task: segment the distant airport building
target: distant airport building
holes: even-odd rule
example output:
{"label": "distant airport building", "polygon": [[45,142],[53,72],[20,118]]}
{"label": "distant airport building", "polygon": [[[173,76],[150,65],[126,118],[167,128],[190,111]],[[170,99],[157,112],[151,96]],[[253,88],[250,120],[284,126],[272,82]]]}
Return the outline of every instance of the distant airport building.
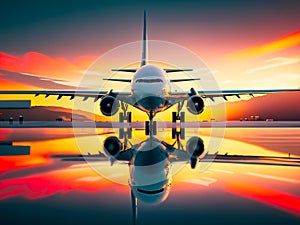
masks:
{"label": "distant airport building", "polygon": [[26,109],[31,107],[31,101],[29,100],[0,100],[0,109]]}
{"label": "distant airport building", "polygon": [[257,121],[261,120],[260,116],[258,115],[254,115],[256,116],[252,115],[248,118],[249,117],[241,118],[240,117],[240,121]]}
{"label": "distant airport building", "polygon": [[[31,101],[29,100],[0,100],[0,109],[4,109],[2,110],[8,109],[6,110],[15,109],[30,109],[31,107]],[[9,118],[8,120],[10,125],[12,125],[14,120],[13,116],[8,114]],[[23,120],[24,121],[23,115],[19,115],[19,124],[23,124]],[[0,116],[2,117],[3,113],[1,112],[0,111]],[[0,120],[4,121],[4,118],[0,118],[2,119]]]}
{"label": "distant airport building", "polygon": [[266,120],[267,122],[271,122],[275,120],[272,118],[267,118]]}

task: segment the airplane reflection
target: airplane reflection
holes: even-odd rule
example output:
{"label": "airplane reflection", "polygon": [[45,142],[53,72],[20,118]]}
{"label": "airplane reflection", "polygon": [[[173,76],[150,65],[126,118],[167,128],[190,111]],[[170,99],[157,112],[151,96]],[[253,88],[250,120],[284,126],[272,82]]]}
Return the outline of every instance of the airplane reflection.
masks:
{"label": "airplane reflection", "polygon": [[[122,143],[120,139],[115,136],[107,137],[104,141],[104,154],[94,155],[83,155],[81,160],[89,160],[93,161],[97,160],[109,159],[112,165],[116,162],[125,163],[129,165],[129,185],[131,189],[131,193],[132,211],[135,225],[137,220],[138,204],[140,202],[153,205],[161,203],[167,199],[170,191],[172,180],[172,164],[179,162],[189,163],[191,168],[195,169],[198,162],[210,163],[213,162],[221,163],[242,164],[270,165],[275,166],[300,166],[300,158],[285,157],[265,156],[217,154],[209,154],[205,149],[204,142],[201,137],[193,136],[186,141],[184,148],[178,136],[174,143],[168,143],[155,137],[151,134],[150,137],[129,147],[123,143],[131,143],[127,139]],[[68,157],[64,160],[69,160],[78,159]]]}
{"label": "airplane reflection", "polygon": [[191,168],[195,168],[199,157],[204,153],[204,145],[203,140],[199,137],[194,136],[187,141],[186,147],[186,151],[183,149],[178,138],[173,144],[169,144],[154,137],[151,134],[150,137],[145,140],[122,151],[123,146],[120,140],[114,136],[106,138],[104,142],[104,150],[105,154],[110,160],[112,164],[116,161],[124,161],[128,162],[130,172],[129,185],[131,189],[131,195],[133,215],[135,225],[137,218],[137,205],[139,201],[146,204],[158,204],[167,199],[170,191],[172,175],[171,168],[171,164],[176,161],[183,161],[185,162],[190,161]]}

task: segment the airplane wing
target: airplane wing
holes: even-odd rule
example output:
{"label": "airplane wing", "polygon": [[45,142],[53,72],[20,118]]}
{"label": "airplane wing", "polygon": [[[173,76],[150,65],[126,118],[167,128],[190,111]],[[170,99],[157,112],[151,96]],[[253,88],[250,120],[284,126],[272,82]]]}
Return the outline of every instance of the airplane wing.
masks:
{"label": "airplane wing", "polygon": [[[9,94],[31,95],[30,94],[38,96],[39,95],[44,95],[47,97],[51,95],[63,96],[76,97],[74,96],[85,97],[101,97],[106,95],[109,91],[77,90],[26,90],[24,91],[16,90],[14,91],[0,91],[0,95]],[[256,90],[252,89],[246,90],[213,90],[203,91],[203,90],[196,92],[202,97],[207,98],[220,97],[235,96],[246,95],[265,94],[283,92],[289,92],[300,91],[300,88],[296,89],[276,89]],[[190,93],[188,92],[171,92],[170,95],[175,97],[186,96]],[[114,92],[115,95],[129,95],[131,92]],[[176,80],[173,80],[173,82],[188,81],[195,80],[193,79],[180,79]],[[129,82],[129,80],[124,80],[124,82]]]}
{"label": "airplane wing", "polygon": [[112,94],[121,98],[125,98],[129,96],[131,92],[115,92],[109,91],[111,92],[105,91],[99,91],[79,90],[31,90],[25,91],[0,91],[0,95],[14,94],[21,95],[33,95],[37,96],[41,95],[45,95],[46,98],[50,96],[58,96],[57,98],[58,100],[66,96],[66,97],[70,97],[70,101],[76,97],[84,97],[84,100],[87,100],[89,98],[94,98],[95,102],[100,98],[106,95],[111,94]]}
{"label": "airplane wing", "polygon": [[260,165],[283,166],[289,166],[300,167],[300,158],[294,157],[264,156],[241,155],[240,155],[206,155],[205,158],[198,160],[201,162],[225,163],[234,164],[241,164]]}
{"label": "airplane wing", "polygon": [[[84,101],[90,98],[94,98],[94,102],[98,101],[102,97],[108,95],[113,95],[119,100],[123,102],[127,103],[135,107],[135,101],[132,97],[130,92],[113,92],[112,90],[108,91],[79,90],[28,90],[24,91],[0,91],[0,95],[14,94],[23,95],[33,95],[37,96],[41,95],[45,95],[46,98],[50,96],[57,96],[57,100],[58,100],[65,96],[70,98],[70,101],[76,97],[83,97],[83,101]],[[249,95],[253,97],[257,94],[266,94],[284,92],[291,92],[300,91],[300,89],[279,89],[257,90],[252,89],[248,90],[221,90],[195,91],[192,87],[189,92],[171,92],[167,98],[170,104],[170,106],[187,99],[192,95],[197,94],[203,98],[210,98],[213,102],[215,97],[223,97],[227,101],[227,97],[231,96],[235,96],[240,98],[240,95]],[[191,81],[184,79],[179,79],[178,82],[185,81]],[[129,82],[129,80],[122,80],[125,82]],[[173,82],[177,82],[177,80],[173,80]]]}
{"label": "airplane wing", "polygon": [[253,96],[256,94],[266,94],[284,92],[289,92],[300,91],[300,89],[275,89],[257,90],[252,89],[254,90],[249,89],[251,90],[230,90],[212,91],[198,91],[198,94],[206,98],[221,97],[222,97],[226,100],[227,100],[226,97],[231,96],[235,96],[239,98],[241,94],[242,95],[248,95]]}
{"label": "airplane wing", "polygon": [[134,150],[132,148],[128,148],[130,149],[123,150],[119,153],[118,157],[110,159],[101,152],[99,150],[98,154],[88,154],[84,155],[80,154],[56,154],[49,156],[52,158],[57,158],[61,160],[62,161],[69,161],[82,162],[86,161],[88,162],[107,161],[111,161],[111,163],[114,163],[115,161],[119,161],[119,163],[123,163],[128,164],[128,162],[132,159]]}
{"label": "airplane wing", "polygon": [[[208,154],[198,160],[199,162],[216,163],[234,164],[257,165],[283,166],[285,166],[300,167],[300,158],[296,157],[292,157],[270,156],[266,156],[244,155],[230,155],[212,154]],[[186,152],[182,150],[174,150],[170,157],[170,161],[173,162],[187,162],[191,159],[190,158]]]}
{"label": "airplane wing", "polygon": [[249,95],[253,97],[258,94],[267,94],[283,92],[293,92],[300,91],[300,88],[296,89],[275,89],[257,90],[253,89],[245,90],[212,90],[204,91],[202,90],[197,92],[193,89],[190,90],[190,92],[174,92],[170,93],[170,98],[172,102],[178,102],[178,101],[187,99],[191,94],[192,93],[196,93],[203,98],[208,98],[214,101],[214,98],[218,97],[222,97],[223,98],[227,101],[227,97],[231,96],[235,96],[239,99],[241,95]]}
{"label": "airplane wing", "polygon": [[86,155],[78,154],[56,154],[49,156],[52,158],[57,158],[61,160],[62,161],[78,162],[82,162],[89,161],[87,162],[102,161],[107,161],[109,160],[103,153],[99,152],[99,154],[90,154]]}

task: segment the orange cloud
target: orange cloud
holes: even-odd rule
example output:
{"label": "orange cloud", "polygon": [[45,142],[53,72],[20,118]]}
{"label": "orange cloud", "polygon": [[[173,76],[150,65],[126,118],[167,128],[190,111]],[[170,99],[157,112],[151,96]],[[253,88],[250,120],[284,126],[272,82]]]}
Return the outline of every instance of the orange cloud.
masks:
{"label": "orange cloud", "polygon": [[66,80],[66,81],[75,79],[80,80],[82,73],[81,75],[78,71],[86,70],[89,65],[94,61],[95,57],[93,56],[82,56],[75,59],[72,62],[66,59],[61,57],[53,58],[43,54],[35,52],[29,52],[21,56],[14,56],[6,53],[0,52],[0,70],[4,70],[8,71],[24,73],[35,75],[48,78]]}
{"label": "orange cloud", "polygon": [[297,31],[292,33],[291,33],[279,38],[279,39],[261,45],[249,47],[233,53],[228,55],[229,58],[234,59],[246,59],[258,57],[276,52],[292,47],[296,46],[300,44],[300,30]]}
{"label": "orange cloud", "polygon": [[0,74],[0,78],[1,90],[27,90],[36,89],[36,87],[32,85],[33,86],[22,84],[21,82],[9,81],[5,79],[1,78],[1,72]]}

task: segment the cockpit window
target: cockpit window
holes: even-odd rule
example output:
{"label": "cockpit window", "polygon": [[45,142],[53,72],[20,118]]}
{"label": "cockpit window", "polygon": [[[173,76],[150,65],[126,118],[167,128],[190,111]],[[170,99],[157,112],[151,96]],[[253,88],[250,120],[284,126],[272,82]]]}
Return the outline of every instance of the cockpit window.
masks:
{"label": "cockpit window", "polygon": [[138,79],[137,78],[136,83],[163,83],[163,80],[158,78],[154,79]]}
{"label": "cockpit window", "polygon": [[138,191],[142,193],[149,194],[156,194],[160,193],[164,191],[164,188],[162,188],[158,190],[145,190],[138,188],[137,189]]}

